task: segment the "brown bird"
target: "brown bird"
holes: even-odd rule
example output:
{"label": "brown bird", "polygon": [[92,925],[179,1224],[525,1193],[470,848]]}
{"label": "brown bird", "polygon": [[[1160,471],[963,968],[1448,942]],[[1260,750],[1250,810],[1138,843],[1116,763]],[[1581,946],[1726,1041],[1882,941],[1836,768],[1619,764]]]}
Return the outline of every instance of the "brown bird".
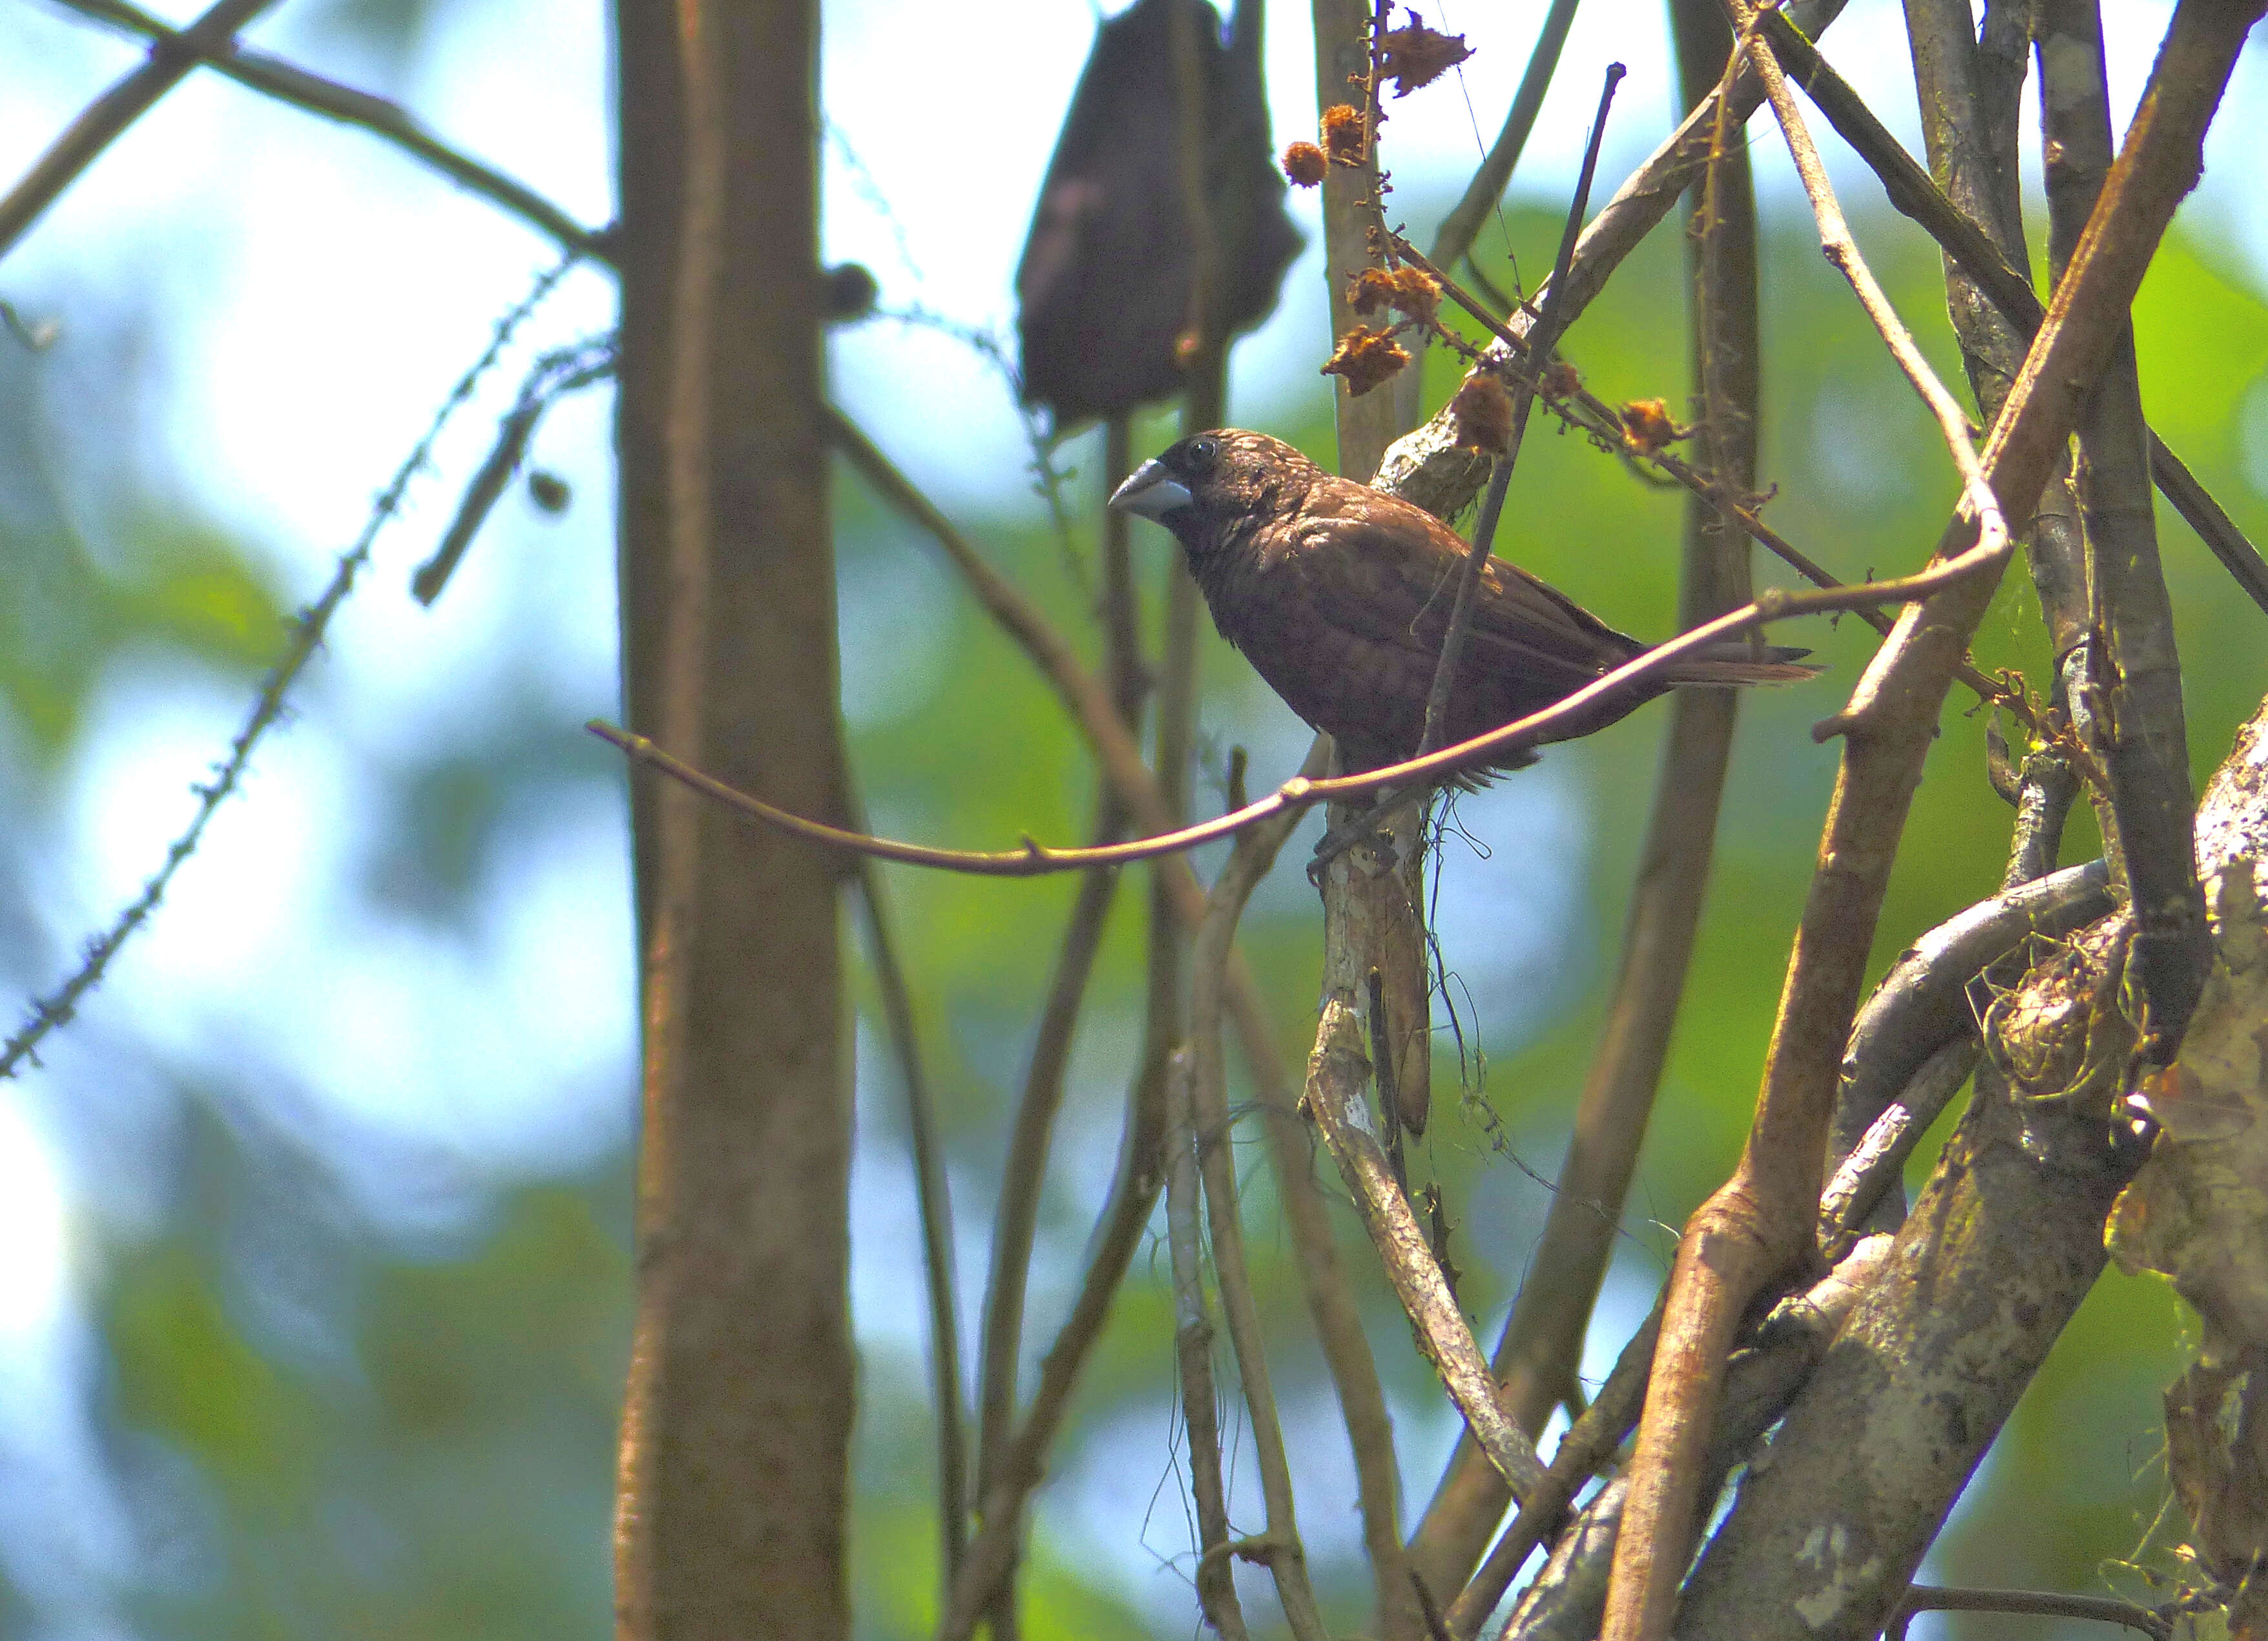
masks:
{"label": "brown bird", "polygon": [[[1178,537],[1219,629],[1302,719],[1334,736],[1350,773],[1414,757],[1468,544],[1431,513],[1362,483],[1328,474],[1285,442],[1255,431],[1222,430],[1186,438],[1138,469],[1111,497],[1110,506],[1158,520]],[[1609,626],[1556,590],[1507,562],[1487,560],[1447,705],[1445,745],[1467,740],[1552,705],[1649,647]],[[1681,661],[1655,680],[1603,698],[1546,738],[1559,741],[1595,732],[1671,687],[1797,682],[1821,670],[1796,664],[1808,651],[1773,646],[1757,653],[1734,640]],[[1491,767],[1506,770],[1534,762],[1534,754],[1516,751]]]}

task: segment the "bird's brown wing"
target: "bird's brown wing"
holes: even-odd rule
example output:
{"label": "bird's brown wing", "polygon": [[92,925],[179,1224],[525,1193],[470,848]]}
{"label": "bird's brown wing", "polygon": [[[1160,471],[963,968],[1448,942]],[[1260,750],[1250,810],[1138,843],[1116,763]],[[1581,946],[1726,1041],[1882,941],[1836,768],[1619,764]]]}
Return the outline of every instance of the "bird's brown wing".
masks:
{"label": "bird's brown wing", "polygon": [[[1335,625],[1371,640],[1439,657],[1468,545],[1431,514],[1361,486],[1336,482],[1316,487],[1285,539],[1287,564],[1306,600]],[[1472,644],[1486,671],[1506,666],[1532,669],[1572,688],[1641,647],[1537,578],[1493,556],[1485,563],[1472,623]]]}

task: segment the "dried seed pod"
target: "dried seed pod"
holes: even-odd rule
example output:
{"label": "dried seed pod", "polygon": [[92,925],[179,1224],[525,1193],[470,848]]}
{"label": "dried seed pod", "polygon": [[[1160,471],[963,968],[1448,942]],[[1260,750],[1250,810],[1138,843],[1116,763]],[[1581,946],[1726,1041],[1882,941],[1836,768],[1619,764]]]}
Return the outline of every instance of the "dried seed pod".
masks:
{"label": "dried seed pod", "polygon": [[1343,335],[1332,355],[1320,373],[1341,375],[1346,381],[1350,394],[1358,397],[1385,382],[1409,363],[1410,355],[1387,331],[1358,325]]}
{"label": "dried seed pod", "polygon": [[1379,39],[1381,77],[1394,82],[1397,98],[1428,85],[1475,54],[1461,35],[1449,36],[1425,26],[1412,12],[1410,25],[1381,34]]}
{"label": "dried seed pod", "polygon": [[1479,371],[1468,377],[1450,402],[1457,445],[1501,454],[1509,450],[1513,415],[1512,399],[1501,380],[1491,372]]}

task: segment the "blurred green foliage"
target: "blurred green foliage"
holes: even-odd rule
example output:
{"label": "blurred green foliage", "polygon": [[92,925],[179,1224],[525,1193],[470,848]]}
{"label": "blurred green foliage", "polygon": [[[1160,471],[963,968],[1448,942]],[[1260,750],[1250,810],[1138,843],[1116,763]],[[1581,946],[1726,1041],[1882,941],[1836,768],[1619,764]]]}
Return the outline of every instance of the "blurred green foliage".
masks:
{"label": "blurred green foliage", "polygon": [[[195,1140],[180,1147],[168,1207],[149,1224],[113,1226],[99,1271],[104,1414],[126,1491],[160,1488],[179,1538],[129,1603],[151,1635],[597,1637],[609,1626],[608,1526],[613,1435],[630,1317],[629,1159],[571,1180],[499,1187],[486,1217],[435,1247],[407,1247],[335,1204],[329,1162],[252,1111],[260,1091],[179,1089]],[[1052,696],[907,530],[845,475],[836,495],[848,674],[877,686],[851,723],[856,766],[878,830],[968,846],[1083,837],[1092,822],[1094,776]],[[1486,861],[1451,845],[1455,882],[1500,873],[1580,883],[1574,926],[1495,931],[1545,960],[1535,997],[1476,996],[1462,1025],[1487,1055],[1469,1096],[1500,1115],[1509,1156],[1491,1144],[1482,1111],[1447,1098],[1413,1167],[1449,1196],[1469,1310],[1492,1330],[1529,1257],[1562,1134],[1595,1035],[1667,715],[1657,711],[1550,755],[1546,771],[1581,807],[1580,852],[1564,858],[1521,836],[1488,836]],[[1808,734],[1859,674],[1874,638],[1852,620],[1805,628],[1830,675],[1746,703],[1702,944],[1631,1211],[1627,1272],[1651,1282],[1674,1225],[1723,1176],[1739,1148],[1837,752]],[[248,676],[277,644],[281,600],[255,548],[157,509],[90,547],[39,480],[40,439],[22,412],[0,425],[0,701],[37,758],[33,784],[63,780],[90,693],[122,651],[155,645]],[[1948,1578],[2094,1590],[2106,1561],[2136,1553],[2164,1503],[2155,1395],[2184,1356],[2183,1317],[2161,1284],[2108,1276],[2031,1392],[1940,1553]],[[1911,568],[1933,543],[1955,489],[1930,428],[1832,272],[1792,225],[1767,241],[1764,464],[1775,525],[1846,578]],[[1074,887],[1067,879],[1009,883],[890,870],[888,873],[967,1237],[987,1225],[1013,1091]],[[1167,1421],[1170,1306],[1161,1270],[1142,1256],[1079,1397],[1061,1470],[1108,1431],[1112,1490],[1156,1511],[1145,1542],[1097,1547],[1049,1515],[1072,1483],[1042,1494],[1027,1583],[1029,1637],[1138,1635],[1146,1623],[1130,1589],[1186,1543]],[[364,871],[372,896],[406,917],[461,920],[525,817],[595,772],[569,725],[542,722],[530,698],[498,703],[485,738],[381,771],[391,800]],[[2255,537],[2268,537],[2268,498],[2245,486],[2237,409],[2268,367],[2268,308],[2209,247],[2177,239],[2158,262],[2135,313],[2146,402],[2159,429]],[[1683,500],[1540,423],[1523,458],[1499,549],[1632,632],[1668,631]],[[852,1564],[862,1634],[916,1637],[934,1622],[937,1574],[926,1380],[902,1329],[874,1343],[864,1371]],[[1059,1316],[1116,1135],[1139,1012],[1141,891],[1122,886],[1073,1070],[1028,1325],[1036,1350]],[[1984,782],[1983,720],[1955,696],[1916,806],[1876,945],[1876,964],[1998,882],[2009,817]],[[2159,514],[2190,689],[2192,755],[2200,781],[2268,685],[2262,622],[2180,522]],[[1686,398],[1680,252],[1671,232],[1655,234],[1568,338],[1567,350],[1606,399]],[[1092,542],[1059,543],[1002,474],[998,511],[970,533],[1094,652]],[[1248,1204],[1263,1303],[1314,1450],[1340,1445],[1256,1156]],[[1311,1034],[1317,914],[1297,884],[1262,898],[1246,931],[1289,1058]],[[1240,660],[1206,633],[1207,805],[1228,742],[1296,749],[1305,740]],[[1862,215],[1858,229],[1885,283],[1950,380],[1958,380],[1933,251],[1900,220]],[[1341,1225],[1406,1436],[1438,1398],[1349,1216]],[[1986,621],[1977,659],[2042,680],[2046,661],[2032,592],[2014,574]],[[904,1177],[893,1073],[862,1066],[862,1170],[895,1191]],[[1328,459],[1327,399],[1308,379],[1285,384],[1272,429]],[[274,1304],[276,1239],[314,1270],[312,1310]],[[1557,237],[1555,217],[1513,212],[1507,231],[1533,269]],[[1365,1623],[1358,1569],[1322,1570],[1340,1625]],[[1303,1498],[1303,1514],[1344,1534],[1351,1494]],[[1090,516],[1101,465],[1092,439],[1070,449]],[[909,1269],[911,1243],[858,1255]],[[1436,1085],[1453,1089],[1460,1065],[1445,1041]],[[279,1200],[333,1205],[269,1222]],[[1429,404],[1454,372],[1437,350]],[[1992,1636],[2011,1622],[1976,1618],[1957,1632]],[[1145,581],[1165,549],[1144,533]],[[2094,847],[2081,817],[2066,858]],[[33,368],[0,345],[0,373]]]}

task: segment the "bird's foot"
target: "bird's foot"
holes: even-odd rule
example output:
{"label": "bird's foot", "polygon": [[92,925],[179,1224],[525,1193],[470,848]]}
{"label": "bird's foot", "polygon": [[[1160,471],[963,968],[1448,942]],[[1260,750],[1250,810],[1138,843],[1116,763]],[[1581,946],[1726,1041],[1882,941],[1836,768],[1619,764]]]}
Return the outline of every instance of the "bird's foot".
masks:
{"label": "bird's foot", "polygon": [[1366,867],[1372,873],[1393,870],[1399,861],[1399,851],[1390,823],[1410,801],[1405,794],[1389,792],[1383,799],[1369,808],[1328,828],[1318,842],[1306,872],[1312,885],[1321,888],[1325,870],[1339,856],[1366,844],[1372,850],[1373,859]]}

